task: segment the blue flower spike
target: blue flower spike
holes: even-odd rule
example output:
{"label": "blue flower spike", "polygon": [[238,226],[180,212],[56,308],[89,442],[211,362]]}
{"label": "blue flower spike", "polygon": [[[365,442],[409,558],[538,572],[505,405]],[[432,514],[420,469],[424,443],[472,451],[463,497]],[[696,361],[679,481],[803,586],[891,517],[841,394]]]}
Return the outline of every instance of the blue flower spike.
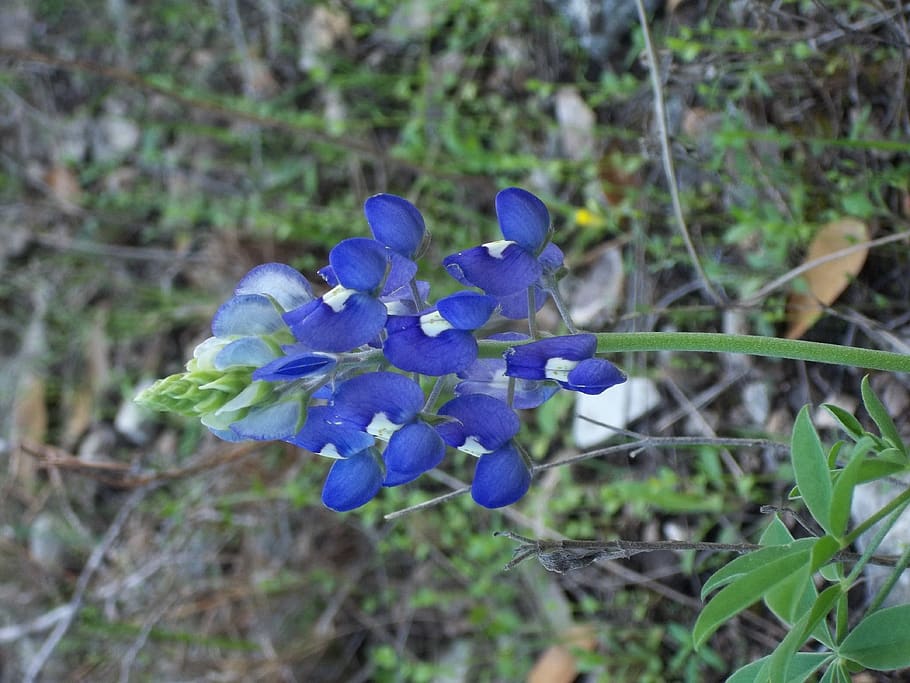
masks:
{"label": "blue flower spike", "polygon": [[388,247],[393,251],[409,259],[413,259],[420,250],[426,235],[425,222],[419,210],[410,202],[399,196],[385,193],[375,195],[367,199],[364,205],[364,213],[375,239]]}
{"label": "blue flower spike", "polygon": [[512,440],[500,449],[480,457],[477,463],[471,489],[471,495],[475,502],[484,507],[492,509],[499,508],[513,504],[523,497],[529,491],[532,475],[531,470],[525,458]]}
{"label": "blue flower spike", "polygon": [[491,297],[474,292],[465,291],[454,294],[439,300],[436,307],[419,315],[401,316],[390,316],[386,325],[388,336],[383,346],[384,355],[394,365],[400,369],[432,376],[440,376],[466,369],[477,358],[478,348],[472,332],[486,323],[495,308],[495,300]]}
{"label": "blue flower spike", "polygon": [[530,380],[553,380],[566,389],[587,394],[598,394],[610,387],[625,381],[626,377],[619,369],[604,359],[595,358],[597,340],[593,334],[577,334],[548,338],[509,348],[505,354],[507,376]]}

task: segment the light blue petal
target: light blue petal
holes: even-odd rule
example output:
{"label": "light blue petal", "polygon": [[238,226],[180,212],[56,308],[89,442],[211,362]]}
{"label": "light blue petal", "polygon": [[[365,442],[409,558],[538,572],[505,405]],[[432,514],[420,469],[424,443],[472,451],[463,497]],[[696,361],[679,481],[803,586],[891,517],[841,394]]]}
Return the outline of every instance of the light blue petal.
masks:
{"label": "light blue petal", "polygon": [[246,337],[233,341],[219,351],[214,360],[214,367],[219,370],[225,370],[230,368],[244,366],[257,368],[268,363],[276,357],[277,353],[274,348],[259,337]]}
{"label": "light blue petal", "polygon": [[329,259],[335,276],[340,284],[349,289],[365,292],[369,292],[377,288],[385,277],[389,255],[387,248],[377,241],[367,238],[351,238],[340,241],[330,252]]}
{"label": "light blue petal", "polygon": [[302,416],[302,409],[300,401],[293,400],[274,404],[266,407],[252,408],[244,418],[231,424],[231,430],[244,439],[257,440],[281,440],[286,439],[297,432],[299,422]]}
{"label": "light blue petal", "polygon": [[453,329],[446,330],[433,337],[427,336],[419,326],[419,316],[392,316],[386,328],[388,335],[383,345],[383,352],[387,360],[399,369],[431,376],[441,376],[465,369],[476,359],[478,351],[477,343],[472,334],[466,331]]}
{"label": "light blue petal", "polygon": [[582,361],[568,373],[567,382],[559,383],[565,388],[587,394],[598,394],[615,385],[625,382],[627,378],[624,373],[611,363],[603,359],[597,358],[593,358]]}
{"label": "light blue petal", "polygon": [[223,304],[216,312],[212,323],[212,331],[214,336],[218,337],[241,336],[256,336],[270,334],[285,327],[281,315],[270,300],[265,296],[257,294],[246,294],[233,297]]}
{"label": "light blue petal", "polygon": [[417,264],[411,260],[394,252],[389,252],[391,263],[388,274],[381,293],[383,295],[387,295],[408,285],[416,275],[418,270]]}
{"label": "light blue petal", "polygon": [[390,372],[372,372],[356,376],[338,385],[333,395],[332,404],[334,417],[339,421],[346,422],[365,430],[380,413],[384,414],[386,419],[395,425],[403,425],[412,421],[422,408],[425,398],[420,385],[404,375]]}
{"label": "light blue petal", "polygon": [[403,198],[392,194],[377,194],[367,199],[364,205],[364,212],[374,237],[395,252],[409,258],[413,258],[423,241],[426,230],[424,220],[418,209],[410,202]]}
{"label": "light blue petal", "polygon": [[288,442],[306,449],[314,453],[328,457],[349,457],[373,445],[375,440],[372,436],[361,430],[345,424],[333,424],[328,421],[333,415],[332,409],[327,406],[317,406],[309,409],[304,426],[298,433],[287,439]]}
{"label": "light blue petal", "polygon": [[314,350],[337,353],[349,351],[374,340],[382,329],[387,317],[387,312],[384,304],[364,293],[353,290],[348,290],[342,293],[346,298],[337,311],[325,302],[325,298],[337,291],[338,287],[318,301],[305,305],[303,315],[298,309],[285,315],[285,319],[296,339]]}
{"label": "light blue petal", "polygon": [[550,215],[544,203],[533,194],[525,190],[513,187],[503,190],[496,195],[495,204],[498,221],[504,238],[516,242],[529,252],[537,252],[543,245],[547,238],[550,225]]}
{"label": "light blue petal", "polygon": [[562,359],[570,361],[579,361],[592,357],[596,350],[596,337],[591,334],[578,334],[547,338],[508,348],[504,355],[507,364],[506,375],[513,377],[537,380],[546,379],[546,365],[552,359]]}
{"label": "light blue petal", "polygon": [[523,497],[530,487],[531,473],[522,456],[512,442],[492,453],[481,456],[476,467],[471,490],[472,498],[480,505],[487,508],[500,508],[511,504]]}
{"label": "light blue petal", "polygon": [[478,287],[491,295],[500,297],[525,289],[531,284],[538,280],[542,273],[542,267],[533,254],[514,242],[499,241],[476,247],[448,256],[443,260],[443,264],[449,274],[460,282]]}
{"label": "light blue petal", "polygon": [[442,439],[433,428],[422,422],[413,422],[403,427],[393,434],[384,452],[385,461],[389,469],[403,476],[418,475],[436,467],[443,460],[445,453],[445,444]]}
{"label": "light blue petal", "polygon": [[542,266],[545,274],[552,273],[562,267],[564,263],[564,255],[561,249],[553,243],[548,243],[539,256],[538,259]]}
{"label": "light blue petal", "polygon": [[331,354],[307,351],[291,355],[283,356],[272,361],[254,371],[252,376],[253,380],[278,381],[288,381],[316,375],[323,375],[331,371],[337,363],[337,358]]}
{"label": "light blue petal", "polygon": [[286,311],[297,307],[315,298],[310,284],[303,275],[288,265],[277,263],[267,263],[255,267],[242,278],[235,289],[235,295],[255,294],[266,295],[272,298]]}
{"label": "light blue petal", "polygon": [[469,440],[467,452],[479,455],[475,444],[479,444],[486,452],[496,451],[508,442],[519,432],[520,421],[516,413],[503,401],[484,394],[471,394],[457,397],[449,401],[438,410],[438,414],[455,418],[457,421],[443,423],[437,426],[437,430],[447,444],[455,448],[462,449]]}
{"label": "light blue petal", "polygon": [[481,327],[486,323],[496,306],[496,300],[492,297],[474,292],[464,291],[440,299],[437,304],[437,309],[442,316],[457,329],[464,330],[474,330]]}
{"label": "light blue petal", "polygon": [[[515,320],[519,320],[528,318],[528,300],[527,289],[509,295],[497,298],[499,306],[499,314],[508,319]],[[535,307],[535,312],[540,310],[546,302],[548,295],[539,285],[534,284]]]}
{"label": "light blue petal", "polygon": [[325,481],[322,493],[323,504],[330,509],[341,512],[352,510],[369,502],[380,490],[383,477],[382,469],[371,448],[347,458],[335,461]]}

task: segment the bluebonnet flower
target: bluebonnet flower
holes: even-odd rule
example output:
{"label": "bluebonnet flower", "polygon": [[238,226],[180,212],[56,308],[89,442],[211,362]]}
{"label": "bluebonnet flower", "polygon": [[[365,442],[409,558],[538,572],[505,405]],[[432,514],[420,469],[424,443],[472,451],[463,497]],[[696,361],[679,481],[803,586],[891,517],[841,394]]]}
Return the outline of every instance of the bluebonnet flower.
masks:
{"label": "bluebonnet flower", "polygon": [[[456,373],[461,381],[455,385],[453,390],[456,395],[486,394],[506,403],[509,399],[509,384],[513,383],[511,406],[517,409],[532,409],[540,406],[559,391],[559,386],[552,382],[542,380],[509,378],[506,374],[506,361],[502,358],[478,358],[470,366]],[[488,339],[499,341],[526,341],[530,339],[529,335],[513,332],[494,334]]]}
{"label": "bluebonnet flower", "polygon": [[[475,286],[496,297],[507,297],[528,288],[539,280],[544,273],[544,266],[539,259],[548,240],[550,229],[550,218],[549,213],[542,201],[530,192],[517,188],[509,188],[498,193],[495,200],[497,216],[502,234],[505,239],[484,244],[446,257],[442,263],[450,274],[461,283]],[[558,255],[561,264],[561,253],[558,249],[547,253],[547,263]]]}
{"label": "bluebonnet flower", "polygon": [[408,259],[414,259],[424,242],[426,235],[425,222],[420,212],[412,203],[396,195],[381,193],[368,198],[364,205],[364,212],[375,239],[384,244],[393,251]]}
{"label": "bluebonnet flower", "polygon": [[441,376],[464,369],[476,359],[478,350],[473,331],[486,323],[495,308],[495,300],[491,297],[474,292],[459,292],[439,300],[436,306],[424,311],[418,315],[390,316],[386,325],[388,336],[383,345],[383,351],[387,359],[400,369],[432,376]]}
{"label": "bluebonnet flower", "polygon": [[521,345],[510,347],[504,355],[506,363],[506,376],[531,380],[553,380],[566,389],[588,394],[598,394],[610,387],[625,381],[626,377],[619,369],[604,359],[594,358],[598,339],[592,334],[578,334],[547,338]]}
{"label": "bluebonnet flower", "polygon": [[390,372],[369,372],[344,381],[335,389],[330,403],[333,413],[330,422],[359,429],[387,443],[383,456],[386,468],[384,484],[395,485],[411,481],[424,472],[437,466],[443,459],[446,445],[434,428],[419,418],[425,398],[423,391],[418,384],[406,376]]}
{"label": "bluebonnet flower", "polygon": [[406,282],[416,274],[416,264],[402,257],[396,259],[397,268],[392,269],[392,253],[381,243],[368,238],[351,238],[342,241],[332,249],[329,256],[331,268],[330,276],[337,284],[326,294],[285,314],[284,319],[297,340],[316,351],[333,352],[345,352],[376,340],[386,321],[387,315],[386,307],[378,298],[383,282],[391,279]]}

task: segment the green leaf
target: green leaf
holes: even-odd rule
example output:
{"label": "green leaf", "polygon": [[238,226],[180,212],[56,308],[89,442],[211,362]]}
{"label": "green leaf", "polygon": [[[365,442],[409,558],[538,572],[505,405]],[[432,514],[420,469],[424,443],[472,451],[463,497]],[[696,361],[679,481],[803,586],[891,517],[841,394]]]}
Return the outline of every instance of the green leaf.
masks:
{"label": "green leaf", "polygon": [[830,533],[837,538],[843,537],[850,515],[853,493],[855,488],[858,484],[867,453],[874,445],[871,439],[865,438],[859,441],[854,449],[846,466],[837,476],[832,489],[831,506],[829,517],[831,529]]}
{"label": "green leaf", "polygon": [[806,553],[810,550],[816,539],[812,538],[808,538],[797,541],[791,541],[787,544],[764,547],[735,558],[712,575],[706,582],[701,591],[702,600],[711,592],[731,582],[760,568],[769,562],[798,553]]}
{"label": "green leaf", "polygon": [[809,564],[801,567],[791,575],[784,578],[779,584],[768,591],[764,597],[764,602],[768,607],[780,620],[789,625],[795,622],[810,610],[815,601],[817,594],[815,587],[810,579]]}
{"label": "green leaf", "polygon": [[840,656],[857,662],[866,668],[882,671],[891,670],[910,666],[910,603],[876,611],[864,618],[845,638],[838,652]]}
{"label": "green leaf", "polygon": [[861,382],[861,392],[864,404],[869,414],[879,429],[882,436],[896,448],[906,457],[907,449],[901,438],[897,429],[886,408],[873,391],[867,374]]}
{"label": "green leaf", "polygon": [[[788,670],[788,677],[785,683],[802,683],[813,673],[832,660],[834,655],[827,653],[797,653],[791,660]],[[767,667],[771,656],[766,656],[741,668],[727,679],[726,683],[764,683],[768,682]]]}
{"label": "green leaf", "polygon": [[[864,459],[861,466],[857,484],[865,483],[890,476],[905,469],[906,465],[893,461],[881,459]],[[895,449],[887,449],[896,453],[900,453]],[[880,457],[885,454],[879,453]]]}
{"label": "green leaf", "polygon": [[[757,555],[765,550],[777,550],[777,558],[766,562],[757,567],[751,566],[751,571],[741,575],[735,575],[736,580],[721,590],[702,610],[693,629],[693,639],[696,648],[700,647],[720,625],[761,598],[768,590],[782,581],[809,561],[811,547],[796,540],[787,550],[786,554],[780,555],[784,548],[774,547],[757,551],[748,556]],[[813,543],[815,539],[802,539]]]}
{"label": "green leaf", "polygon": [[855,440],[861,439],[866,433],[858,419],[850,412],[838,406],[830,404],[824,404],[824,408],[830,412],[835,419],[848,434]]}
{"label": "green leaf", "polygon": [[[833,607],[837,599],[842,593],[841,586],[837,584],[828,588],[819,595],[812,607],[791,629],[772,654],[769,661],[768,678],[772,681],[789,680],[789,667],[792,663],[796,653],[805,642],[812,631],[816,629]],[[827,628],[823,627],[824,634],[828,634]]]}
{"label": "green leaf", "polygon": [[840,542],[835,538],[831,536],[825,536],[818,539],[812,549],[811,557],[812,559],[810,570],[813,573],[826,564],[841,548]]}
{"label": "green leaf", "polygon": [[794,540],[788,529],[781,519],[779,515],[775,514],[775,516],[766,528],[759,541],[760,544],[767,546],[788,544]]}
{"label": "green leaf", "polygon": [[805,504],[813,516],[827,533],[831,533],[829,514],[831,505],[832,487],[830,470],[827,465],[827,458],[817,433],[809,418],[809,406],[803,406],[794,425],[791,442],[791,456],[798,488]]}

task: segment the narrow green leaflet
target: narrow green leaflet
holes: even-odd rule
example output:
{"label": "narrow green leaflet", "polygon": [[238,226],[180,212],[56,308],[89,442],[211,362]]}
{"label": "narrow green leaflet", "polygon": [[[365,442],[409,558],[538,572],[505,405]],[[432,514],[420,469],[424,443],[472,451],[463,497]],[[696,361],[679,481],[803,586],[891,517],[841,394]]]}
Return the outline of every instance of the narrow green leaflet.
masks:
{"label": "narrow green leaflet", "polygon": [[867,374],[861,382],[861,393],[866,409],[879,429],[882,437],[886,439],[906,457],[907,450],[888,411],[873,391]]}
{"label": "narrow green leaflet", "polygon": [[853,492],[859,481],[866,458],[866,454],[874,445],[870,438],[863,438],[856,445],[848,463],[838,475],[832,489],[831,507],[829,515],[831,529],[830,533],[836,538],[840,538],[845,533],[850,514],[853,495]]}
{"label": "narrow green leaflet", "polygon": [[829,404],[824,404],[824,408],[828,410],[846,432],[855,440],[861,439],[866,433],[858,419],[851,413],[835,405]]}
{"label": "narrow green leaflet", "polygon": [[[833,658],[831,653],[797,653],[791,661],[788,672],[788,677],[784,683],[801,683]],[[726,683],[768,683],[767,666],[769,662],[770,655],[744,666],[727,679]]]}
{"label": "narrow green leaflet", "polygon": [[765,566],[770,562],[798,553],[808,553],[816,540],[813,537],[790,542],[784,545],[774,545],[759,549],[737,557],[716,572],[707,580],[702,589],[701,594],[702,599],[711,592]]}
{"label": "narrow green leaflet", "polygon": [[[802,539],[808,541],[809,545],[796,541],[789,547],[798,546],[796,551],[784,554],[757,567],[752,567],[748,573],[736,576],[736,580],[725,587],[702,609],[693,629],[693,639],[696,648],[700,647],[717,628],[726,621],[761,598],[768,590],[782,581],[809,561],[811,546],[815,539]],[[746,557],[762,553],[764,549],[753,553]],[[768,548],[767,550],[781,550],[778,548]]]}
{"label": "narrow green leaflet", "polygon": [[795,655],[809,637],[811,632],[819,625],[823,625],[823,629],[827,634],[827,627],[821,623],[833,607],[836,601],[843,594],[840,584],[829,587],[820,594],[810,610],[796,623],[792,627],[785,638],[781,642],[769,658],[768,677],[772,681],[788,680],[789,674]]}
{"label": "narrow green leaflet", "polygon": [[809,416],[809,406],[804,406],[800,411],[794,425],[791,442],[791,457],[799,492],[810,512],[826,532],[831,533],[829,513],[831,505],[832,487],[830,471],[827,465],[827,456]]}
{"label": "narrow green leaflet", "polygon": [[864,618],[847,636],[839,649],[840,656],[857,662],[866,668],[882,671],[891,670],[910,666],[910,603],[877,611]]}

